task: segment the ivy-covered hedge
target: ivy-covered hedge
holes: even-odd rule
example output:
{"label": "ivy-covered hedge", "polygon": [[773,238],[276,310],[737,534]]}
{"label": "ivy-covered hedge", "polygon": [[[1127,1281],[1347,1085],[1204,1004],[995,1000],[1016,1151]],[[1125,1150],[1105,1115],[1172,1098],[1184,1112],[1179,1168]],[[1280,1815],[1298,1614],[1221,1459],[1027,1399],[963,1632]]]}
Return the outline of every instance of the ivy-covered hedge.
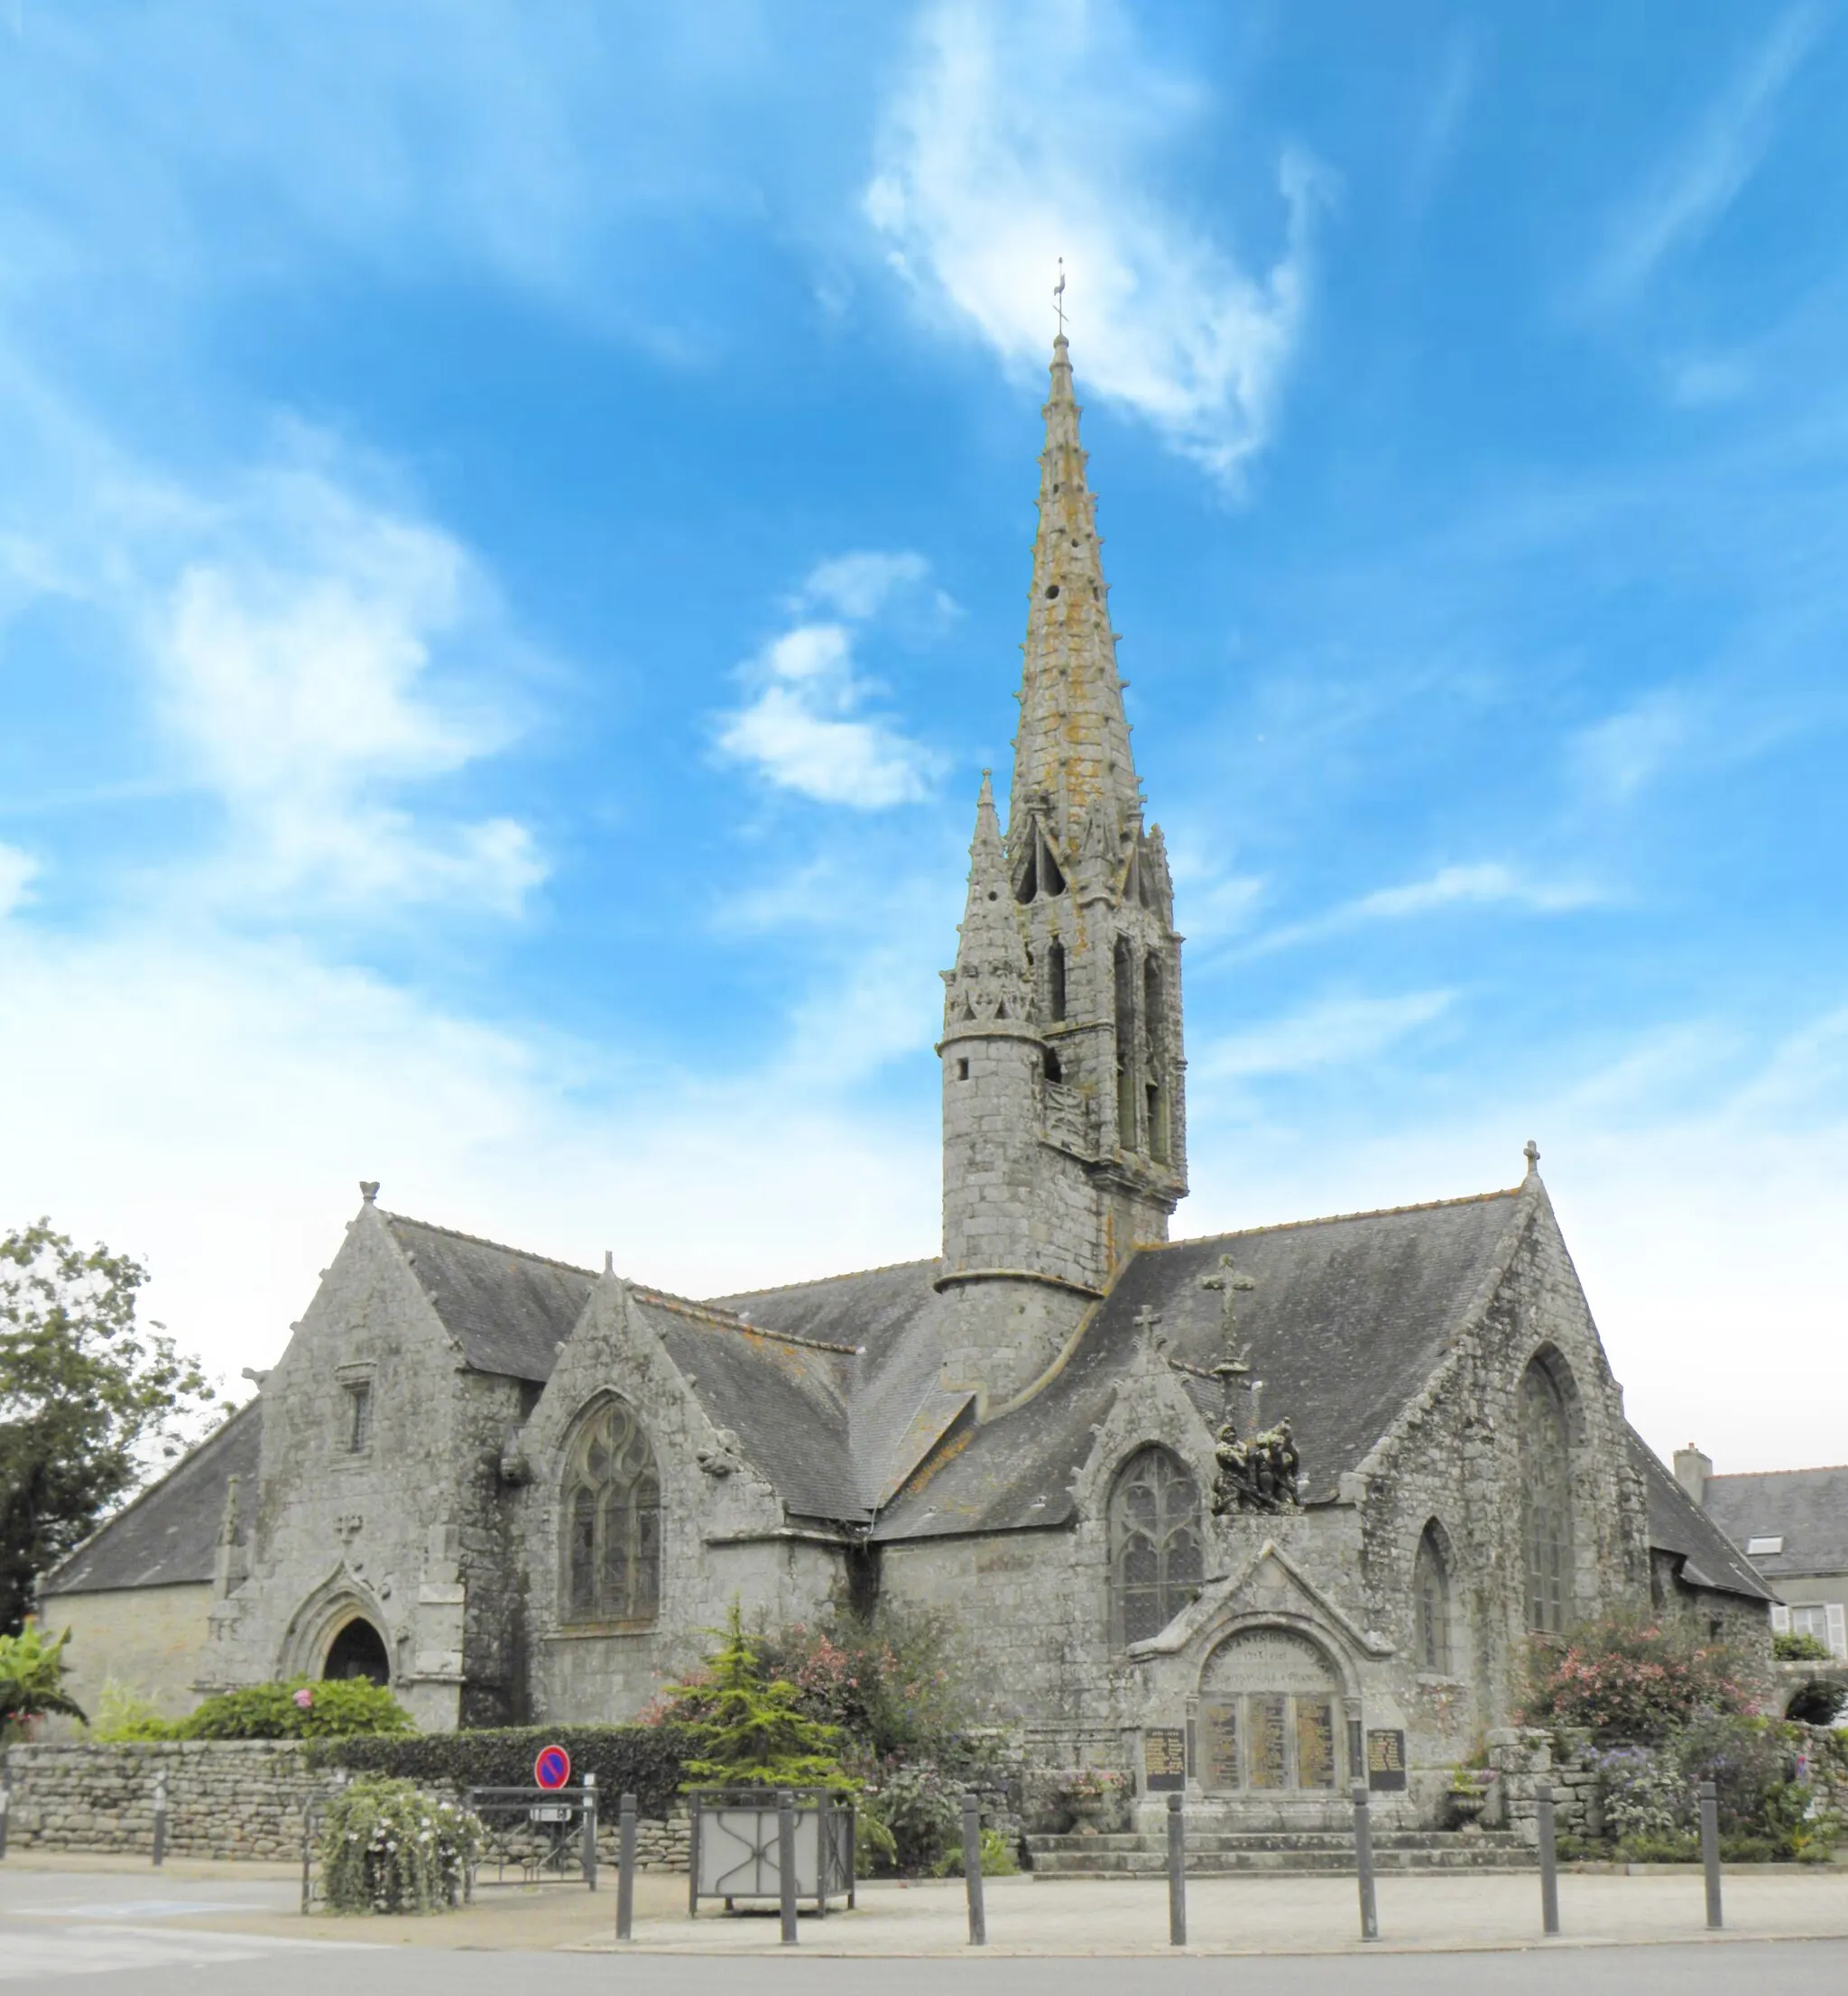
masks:
{"label": "ivy-covered hedge", "polygon": [[666,1725],[575,1725],[491,1729],[397,1737],[361,1737],[317,1741],[310,1746],[310,1765],[409,1779],[423,1787],[451,1784],[462,1788],[531,1786],[533,1763],[542,1746],[561,1744],[571,1757],[573,1785],[587,1771],[596,1773],[600,1813],[614,1815],[621,1793],[634,1792],[642,1815],[662,1817],[676,1798],[683,1780],[683,1764],[697,1750],[685,1727]]}

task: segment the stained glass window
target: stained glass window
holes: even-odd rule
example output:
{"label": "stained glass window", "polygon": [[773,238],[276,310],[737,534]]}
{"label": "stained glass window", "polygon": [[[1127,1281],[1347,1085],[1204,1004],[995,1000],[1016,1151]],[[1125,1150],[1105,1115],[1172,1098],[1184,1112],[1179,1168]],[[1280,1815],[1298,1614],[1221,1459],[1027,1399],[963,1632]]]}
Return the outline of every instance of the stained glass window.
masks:
{"label": "stained glass window", "polygon": [[1448,1571],[1435,1529],[1428,1525],[1423,1534],[1415,1557],[1413,1594],[1415,1622],[1415,1654],[1419,1669],[1448,1675],[1452,1668]]}
{"label": "stained glass window", "polygon": [[613,1399],[602,1403],[582,1422],[569,1451],[562,1493],[565,1619],[578,1622],[648,1622],[659,1609],[661,1576],[661,1487],[653,1454],[644,1430],[625,1401]]}
{"label": "stained glass window", "polygon": [[1111,1499],[1109,1514],[1114,1634],[1120,1647],[1158,1634],[1194,1597],[1204,1576],[1198,1488],[1187,1468],[1165,1449],[1150,1446],[1132,1458],[1119,1476]]}
{"label": "stained glass window", "polygon": [[1520,1392],[1520,1442],[1527,1627],[1538,1633],[1561,1633],[1568,1627],[1573,1584],[1573,1548],[1569,1431],[1564,1400],[1549,1371],[1538,1360],[1529,1365]]}

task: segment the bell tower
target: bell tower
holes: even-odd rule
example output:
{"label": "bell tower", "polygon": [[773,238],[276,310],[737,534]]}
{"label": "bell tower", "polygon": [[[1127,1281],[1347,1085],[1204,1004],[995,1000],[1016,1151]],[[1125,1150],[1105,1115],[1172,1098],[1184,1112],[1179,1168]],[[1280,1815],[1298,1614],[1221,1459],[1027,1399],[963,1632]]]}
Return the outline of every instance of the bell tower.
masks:
{"label": "bell tower", "polygon": [[944,1035],[944,1248],[938,1286],[957,1302],[946,1383],[969,1383],[993,1403],[1023,1389],[1049,1364],[1138,1244],[1167,1239],[1169,1218],[1187,1187],[1179,937],[1173,928],[1171,882],[1160,827],[1146,827],[1123,707],[1068,352],[1062,331],[1054,345],[1015,755],[1005,838],[984,774],[957,964],[947,975]]}

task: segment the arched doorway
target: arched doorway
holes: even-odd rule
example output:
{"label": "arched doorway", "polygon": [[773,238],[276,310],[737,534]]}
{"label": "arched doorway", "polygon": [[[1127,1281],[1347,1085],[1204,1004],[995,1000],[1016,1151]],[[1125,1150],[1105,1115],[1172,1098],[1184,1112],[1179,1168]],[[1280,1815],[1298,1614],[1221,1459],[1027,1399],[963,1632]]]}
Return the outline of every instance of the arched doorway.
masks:
{"label": "arched doorway", "polygon": [[1206,1792],[1224,1794],[1287,1791],[1334,1791],[1339,1781],[1339,1740],[1335,1721],[1341,1691],[1333,1665],[1316,1643],[1286,1629],[1266,1627],[1237,1633],[1213,1653],[1203,1675],[1199,1706],[1201,1781]]}
{"label": "arched doorway", "polygon": [[340,1628],[328,1649],[321,1674],[324,1680],[364,1678],[381,1686],[388,1686],[391,1675],[389,1657],[383,1638],[370,1622],[356,1616]]}

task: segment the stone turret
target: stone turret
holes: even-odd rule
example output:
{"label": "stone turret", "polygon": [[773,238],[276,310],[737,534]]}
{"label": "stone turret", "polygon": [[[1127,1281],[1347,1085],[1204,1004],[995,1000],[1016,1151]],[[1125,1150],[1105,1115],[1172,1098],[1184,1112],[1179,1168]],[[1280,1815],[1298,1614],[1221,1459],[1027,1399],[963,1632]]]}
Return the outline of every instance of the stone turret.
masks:
{"label": "stone turret", "polygon": [[956,1295],[959,1320],[945,1382],[975,1385],[990,1403],[1021,1390],[1049,1364],[1137,1244],[1167,1238],[1169,1217],[1186,1189],[1180,955],[1160,830],[1146,829],[1119,678],[1067,341],[1061,333],[1053,354],[1009,823],[1003,842],[984,773],[971,855],[970,892],[956,966],[947,974],[944,1041],[944,1250],[938,1287]]}

